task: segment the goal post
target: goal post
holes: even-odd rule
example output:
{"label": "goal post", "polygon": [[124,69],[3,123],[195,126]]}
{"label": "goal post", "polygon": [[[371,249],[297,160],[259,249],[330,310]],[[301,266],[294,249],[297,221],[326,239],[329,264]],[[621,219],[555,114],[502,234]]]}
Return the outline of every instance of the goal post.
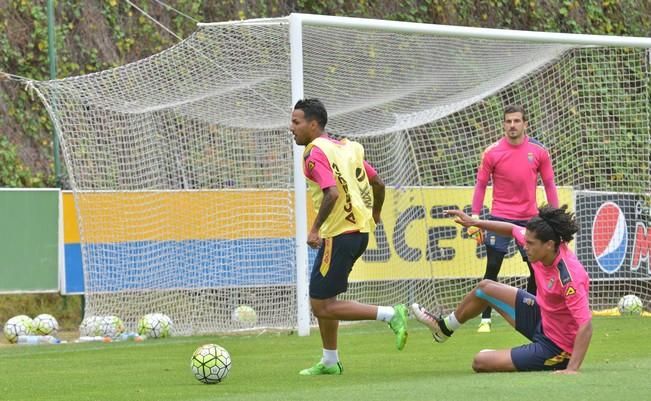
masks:
{"label": "goal post", "polygon": [[[297,286],[296,290],[297,302],[297,329],[300,336],[309,335],[310,327],[309,281],[307,239],[308,224],[307,219],[307,197],[306,182],[303,172],[303,147],[293,143],[293,162],[296,223],[296,254]],[[292,14],[289,18],[289,36],[291,53],[290,57],[292,102],[290,108],[299,100],[304,97],[304,92],[302,32],[301,14]]]}
{"label": "goal post", "polygon": [[[388,188],[382,223],[372,234],[368,249],[351,272],[349,291],[341,297],[381,305],[416,301],[445,311],[453,307],[484,273],[485,253],[442,213],[448,207],[469,208],[480,152],[500,138],[503,107],[514,102],[526,108],[530,134],[545,144],[551,154],[562,204],[567,202],[580,220],[581,229],[574,246],[593,278],[591,306],[596,309],[612,307],[620,296],[631,291],[647,302],[651,299],[649,257],[649,156],[651,152],[649,39],[468,28],[351,18],[294,14],[284,18],[198,25],[197,31],[176,46],[136,63],[85,76],[31,83],[43,100],[58,130],[78,209],[89,314],[115,314],[132,326],[143,313],[164,312],[174,319],[178,334],[269,328],[295,328],[305,336],[314,320],[309,313],[308,270],[315,253],[306,246],[307,228],[313,212],[307,202],[302,167],[302,151],[287,133],[292,104],[302,97],[320,97],[329,111],[328,131],[360,142]],[[523,286],[528,270],[511,248],[499,276],[502,281]],[[233,319],[232,311],[244,303],[258,312],[254,326]],[[490,187],[484,205],[490,205]]]}

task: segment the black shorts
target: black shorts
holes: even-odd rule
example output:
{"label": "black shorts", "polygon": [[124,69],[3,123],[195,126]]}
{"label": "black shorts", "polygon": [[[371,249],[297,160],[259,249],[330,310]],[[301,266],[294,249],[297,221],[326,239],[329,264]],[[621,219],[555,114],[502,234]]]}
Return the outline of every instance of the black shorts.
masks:
{"label": "black shorts", "polygon": [[370,235],[366,233],[355,232],[324,239],[323,244],[319,250],[312,268],[309,290],[310,298],[319,299],[325,299],[334,297],[339,294],[347,291],[349,275],[356,260],[363,254],[367,247]]}
{"label": "black shorts", "polygon": [[[510,236],[503,236],[491,231],[487,230],[485,234],[484,243],[487,247],[490,247],[501,253],[507,253],[512,241],[515,240]],[[511,223],[523,227],[525,227],[528,222],[527,220],[513,220],[489,215],[487,220]],[[528,262],[528,259],[523,247],[516,243],[517,247],[524,262]]]}
{"label": "black shorts", "polygon": [[518,371],[533,371],[565,369],[572,354],[564,351],[545,335],[542,328],[542,322],[539,308],[537,304],[534,296],[519,288],[516,298],[515,307],[515,329],[533,342],[511,349],[511,358],[514,365]]}

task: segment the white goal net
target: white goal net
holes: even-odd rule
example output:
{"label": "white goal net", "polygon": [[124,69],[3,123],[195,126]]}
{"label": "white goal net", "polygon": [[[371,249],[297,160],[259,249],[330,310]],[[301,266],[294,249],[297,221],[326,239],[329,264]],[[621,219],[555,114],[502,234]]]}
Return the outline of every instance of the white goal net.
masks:
{"label": "white goal net", "polygon": [[[598,309],[612,307],[623,294],[636,293],[647,304],[651,300],[649,254],[651,137],[649,52],[645,48],[572,45],[481,37],[459,37],[420,30],[357,26],[311,24],[302,25],[302,55],[291,57],[289,18],[201,25],[192,36],[170,49],[139,62],[95,74],[34,84],[57,125],[78,211],[85,279],[86,315],[118,315],[131,327],[145,312],[164,312],[173,318],[177,334],[229,331],[250,328],[291,328],[297,326],[296,256],[295,223],[304,221],[295,215],[292,140],[288,127],[292,103],[291,59],[303,62],[303,97],[319,97],[329,110],[328,132],[362,142],[368,158],[388,186],[383,221],[372,237],[368,251],[354,268],[346,298],[382,305],[414,301],[448,310],[484,275],[485,253],[441,212],[448,208],[469,209],[481,151],[500,138],[504,105],[521,103],[527,110],[530,134],[548,147],[553,161],[560,199],[575,211],[582,227],[574,246],[592,277],[592,307]],[[503,265],[499,279],[522,287],[528,270],[512,248]],[[252,306],[257,313],[256,321],[233,319],[232,312],[240,305]],[[484,203],[490,205],[490,189]]]}

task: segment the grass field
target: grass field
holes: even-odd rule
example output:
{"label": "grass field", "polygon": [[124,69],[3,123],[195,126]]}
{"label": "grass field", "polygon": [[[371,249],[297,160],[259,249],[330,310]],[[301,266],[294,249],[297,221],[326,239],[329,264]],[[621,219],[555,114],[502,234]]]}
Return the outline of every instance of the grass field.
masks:
{"label": "grass field", "polygon": [[[4,346],[0,348],[0,400],[283,400],[366,400],[515,400],[519,401],[550,400],[642,400],[651,398],[651,346],[651,319],[645,318],[595,318],[592,344],[580,375],[569,376],[538,373],[475,374],[470,367],[473,354],[483,348],[505,348],[527,342],[502,320],[496,320],[492,334],[476,334],[474,321],[463,327],[446,344],[433,344],[427,330],[412,320],[409,340],[404,352],[395,351],[392,332],[383,324],[374,322],[343,327],[340,334],[340,354],[345,370],[343,376],[299,377],[297,371],[318,361],[322,352],[317,331],[308,337],[275,333],[248,336],[182,337],[138,343],[92,343],[32,346]],[[216,385],[204,385],[195,380],[189,369],[190,356],[197,346],[211,342],[217,343],[228,349],[233,359],[232,370],[224,382]]]}

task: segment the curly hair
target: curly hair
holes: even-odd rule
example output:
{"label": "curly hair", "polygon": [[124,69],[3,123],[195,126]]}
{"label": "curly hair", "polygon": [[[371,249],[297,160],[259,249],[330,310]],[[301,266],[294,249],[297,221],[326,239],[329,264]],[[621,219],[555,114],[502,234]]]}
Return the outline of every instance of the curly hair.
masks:
{"label": "curly hair", "polygon": [[535,234],[536,238],[544,242],[551,240],[554,241],[556,248],[563,242],[568,243],[573,240],[574,234],[578,232],[578,225],[575,219],[574,213],[568,212],[568,206],[564,205],[558,208],[547,205],[540,207],[538,216],[532,218],[526,225],[526,229]]}

